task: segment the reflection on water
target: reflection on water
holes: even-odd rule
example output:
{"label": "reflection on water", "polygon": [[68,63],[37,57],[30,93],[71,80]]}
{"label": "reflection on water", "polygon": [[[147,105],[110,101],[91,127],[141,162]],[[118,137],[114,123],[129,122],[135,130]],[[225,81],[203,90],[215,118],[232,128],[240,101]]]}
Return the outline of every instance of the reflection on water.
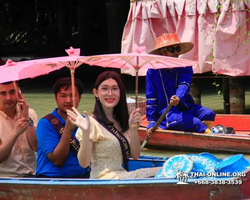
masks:
{"label": "reflection on water", "polygon": [[[52,89],[46,89],[39,91],[35,90],[35,91],[28,90],[22,89],[22,90],[24,97],[28,103],[30,107],[34,109],[38,115],[38,119],[52,112],[56,106],[54,95],[51,90]],[[168,151],[152,150],[144,148],[142,152],[142,155],[156,156],[161,157],[169,157],[180,154],[185,154],[200,153],[202,152],[194,152],[172,151]],[[94,103],[95,101],[94,96],[93,94],[89,92],[82,95],[82,98],[79,106],[78,109],[81,113],[85,110],[90,114],[93,110]],[[219,108],[221,106],[220,102],[215,102],[220,100],[215,96],[216,97],[212,96],[212,100],[211,99],[211,95],[206,101],[202,101],[204,106],[208,107],[214,110],[220,105]],[[218,158],[224,158],[232,155],[233,154],[228,154],[212,153]],[[129,92],[128,94],[127,92],[127,97],[131,96],[135,96],[133,92]],[[250,159],[250,154],[244,154],[244,155],[246,159]],[[140,94],[139,92],[139,96],[144,96],[146,95],[142,93]],[[211,101],[214,103],[212,104],[211,105]],[[216,105],[217,103],[217,107],[215,107]]]}

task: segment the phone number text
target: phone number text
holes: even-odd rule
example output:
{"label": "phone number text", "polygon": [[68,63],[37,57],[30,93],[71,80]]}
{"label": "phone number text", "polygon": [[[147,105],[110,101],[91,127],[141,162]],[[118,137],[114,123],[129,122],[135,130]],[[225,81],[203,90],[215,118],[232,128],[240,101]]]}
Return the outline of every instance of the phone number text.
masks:
{"label": "phone number text", "polygon": [[200,185],[240,185],[242,184],[242,180],[237,180],[237,179],[235,180],[197,180],[196,179],[195,184]]}

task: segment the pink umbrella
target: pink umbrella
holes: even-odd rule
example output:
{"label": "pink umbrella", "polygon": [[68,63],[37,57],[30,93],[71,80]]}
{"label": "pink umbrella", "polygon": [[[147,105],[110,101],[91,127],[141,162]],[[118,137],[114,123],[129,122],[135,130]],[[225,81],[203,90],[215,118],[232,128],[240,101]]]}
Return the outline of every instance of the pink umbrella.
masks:
{"label": "pink umbrella", "polygon": [[123,69],[134,69],[136,73],[136,84],[135,88],[136,100],[136,106],[137,108],[138,90],[138,82],[139,70],[143,68],[146,69],[154,69],[173,68],[191,66],[198,64],[194,61],[189,60],[170,57],[157,55],[142,53],[145,52],[145,47],[138,47],[136,44],[134,50],[135,53],[119,54],[112,54],[98,55],[82,57],[78,59],[80,62],[88,64],[92,66],[94,65],[104,67]]}
{"label": "pink umbrella", "polygon": [[[82,63],[76,60],[81,57],[79,56],[80,52],[80,49],[75,49],[71,47],[69,48],[71,49],[67,49],[68,56],[61,57],[57,57],[41,59],[31,60],[27,61],[15,62],[8,60],[5,65],[1,66],[0,67],[0,72],[1,76],[0,79],[0,83],[8,82],[10,81],[14,81],[14,85],[15,85],[15,81],[24,79],[29,78],[35,78],[35,77],[47,74],[56,70],[58,70],[65,66],[69,68],[71,73],[72,83],[74,83],[74,72],[76,68],[82,64]],[[73,94],[75,93],[75,86],[76,85],[72,84],[72,90]],[[73,104],[75,107],[75,96],[74,94],[73,97]],[[18,91],[17,89],[16,87],[16,91]]]}

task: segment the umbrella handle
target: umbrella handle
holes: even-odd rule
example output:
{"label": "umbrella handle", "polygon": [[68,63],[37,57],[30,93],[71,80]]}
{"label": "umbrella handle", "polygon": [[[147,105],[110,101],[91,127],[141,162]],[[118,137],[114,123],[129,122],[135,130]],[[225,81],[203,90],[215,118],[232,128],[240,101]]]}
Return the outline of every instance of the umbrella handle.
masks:
{"label": "umbrella handle", "polygon": [[[137,109],[138,103],[138,75],[139,69],[136,69],[136,76],[135,91],[135,109]],[[139,127],[139,125],[140,124],[137,123],[133,124],[133,127]]]}
{"label": "umbrella handle", "polygon": [[71,74],[71,79],[72,93],[73,107],[76,108],[75,95],[75,82],[74,71],[75,73],[74,69],[72,69],[70,70]]}
{"label": "umbrella handle", "polygon": [[[17,87],[16,81],[13,81],[15,91],[17,102],[19,101],[18,91],[19,93],[19,91]],[[18,103],[19,113],[19,120],[22,116],[22,112],[21,105]]]}
{"label": "umbrella handle", "polygon": [[157,122],[154,126],[151,131],[152,131],[152,134],[147,136],[147,137],[143,142],[141,146],[141,150],[142,150],[153,134],[158,127],[161,123],[162,121],[165,117],[170,109],[171,109],[172,105],[170,103],[167,108],[166,108],[164,112],[160,117]]}

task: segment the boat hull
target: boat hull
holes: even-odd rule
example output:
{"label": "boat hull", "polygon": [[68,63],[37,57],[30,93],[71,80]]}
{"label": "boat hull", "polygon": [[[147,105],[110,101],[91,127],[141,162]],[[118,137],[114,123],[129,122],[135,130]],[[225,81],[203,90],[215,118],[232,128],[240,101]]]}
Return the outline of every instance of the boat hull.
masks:
{"label": "boat hull", "polygon": [[[222,124],[228,127],[234,127],[236,134],[213,134],[195,133],[179,131],[163,130],[157,130],[150,139],[147,143],[145,147],[152,149],[176,150],[193,151],[221,152],[226,153],[250,153],[250,136],[248,135],[250,132],[250,116],[242,115],[217,115],[216,119],[214,124]],[[138,132],[141,143],[147,138],[146,127],[140,127]],[[146,124],[141,123],[145,126]]]}
{"label": "boat hull", "polygon": [[250,197],[249,193],[245,187],[250,187],[249,182],[244,188],[244,192],[240,186],[230,185],[185,185],[167,183],[145,184],[136,184],[126,185],[122,184],[97,186],[95,185],[52,185],[45,185],[43,184],[39,185],[27,184],[23,185],[18,183],[14,185],[5,184],[7,185],[1,185],[1,189],[0,200],[7,200],[26,199],[33,200],[43,199],[50,200],[50,199],[57,200],[76,200],[80,199],[97,200],[102,199],[113,200],[124,200],[122,199],[136,200],[140,199],[161,200],[171,199],[178,200],[188,199],[192,200],[197,199],[201,200],[204,199],[228,199],[226,200],[233,199],[233,200],[242,199]]}
{"label": "boat hull", "polygon": [[[209,184],[198,184],[196,178],[188,179],[185,184],[179,184],[178,180],[173,178],[156,178],[134,179],[108,180],[86,179],[65,179],[31,178],[0,178],[0,200],[51,200],[80,200],[84,199],[91,200],[97,200],[101,199],[108,200],[137,200],[141,199],[146,200],[165,200],[169,199],[174,200],[205,200],[209,199],[218,200],[230,199],[234,200],[250,198],[250,169],[245,170],[246,176],[237,178],[238,180],[242,180],[242,185],[232,184],[219,184],[215,185]],[[142,157],[137,161],[131,160],[129,162],[129,166],[131,170],[147,167],[162,166],[166,160],[165,158],[145,157],[147,159],[141,159]],[[218,180],[234,180],[231,178],[221,178]]]}

